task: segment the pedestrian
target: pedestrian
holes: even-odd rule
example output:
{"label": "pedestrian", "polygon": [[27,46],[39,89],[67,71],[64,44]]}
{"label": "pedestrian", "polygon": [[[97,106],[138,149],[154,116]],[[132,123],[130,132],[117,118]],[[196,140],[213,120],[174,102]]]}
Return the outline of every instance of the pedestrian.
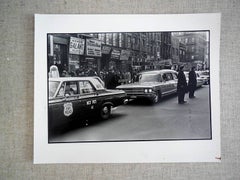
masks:
{"label": "pedestrian", "polygon": [[107,75],[106,78],[106,88],[109,89],[115,89],[116,85],[117,87],[117,82],[116,82],[118,78],[117,79],[116,72],[113,70],[115,69],[111,69]]}
{"label": "pedestrian", "polygon": [[70,77],[69,73],[65,70],[64,69],[61,75],[61,77]]}
{"label": "pedestrian", "polygon": [[194,93],[196,89],[197,84],[197,80],[195,71],[195,67],[192,67],[190,72],[189,73],[188,89],[189,91],[189,98],[195,98]]}
{"label": "pedestrian", "polygon": [[97,75],[96,71],[91,68],[89,68],[89,70],[87,72],[87,76],[97,76]]}
{"label": "pedestrian", "polygon": [[185,100],[184,102],[184,97],[187,90],[187,85],[186,78],[183,71],[183,66],[181,66],[178,73],[178,77],[177,88],[178,98],[178,102],[179,104],[183,104],[187,102]]}

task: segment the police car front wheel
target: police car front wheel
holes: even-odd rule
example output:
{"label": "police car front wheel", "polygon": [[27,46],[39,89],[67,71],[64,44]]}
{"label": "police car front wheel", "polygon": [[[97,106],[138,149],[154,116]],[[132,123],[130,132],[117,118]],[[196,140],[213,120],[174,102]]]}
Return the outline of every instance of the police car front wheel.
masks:
{"label": "police car front wheel", "polygon": [[102,106],[102,107],[100,111],[100,115],[101,119],[105,120],[109,118],[111,113],[111,106],[109,105],[106,105]]}

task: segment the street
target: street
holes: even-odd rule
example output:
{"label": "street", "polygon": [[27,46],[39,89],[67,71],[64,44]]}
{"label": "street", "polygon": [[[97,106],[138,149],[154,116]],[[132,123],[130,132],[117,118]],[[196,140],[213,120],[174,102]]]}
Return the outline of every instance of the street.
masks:
{"label": "street", "polygon": [[188,99],[188,94],[185,95],[186,104],[177,104],[177,95],[173,95],[162,99],[160,103],[152,105],[146,101],[132,101],[125,105],[120,106],[112,112],[112,116],[106,121],[96,121],[89,123],[84,127],[80,127],[74,126],[61,133],[55,134],[49,137],[49,142],[53,143],[56,142],[64,142],[109,141],[125,141],[148,140],[174,140],[181,139],[179,140],[194,139],[211,139],[211,133],[210,107],[209,96],[209,85],[203,85],[202,87],[196,90],[195,94],[196,98],[192,99]]}

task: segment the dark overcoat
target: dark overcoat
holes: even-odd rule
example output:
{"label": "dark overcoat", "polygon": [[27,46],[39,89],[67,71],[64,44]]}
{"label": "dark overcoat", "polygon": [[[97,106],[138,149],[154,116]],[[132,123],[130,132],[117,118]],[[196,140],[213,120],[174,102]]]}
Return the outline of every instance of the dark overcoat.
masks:
{"label": "dark overcoat", "polygon": [[189,76],[188,87],[194,89],[196,88],[197,84],[196,74],[195,71],[194,72],[193,70],[189,72]]}
{"label": "dark overcoat", "polygon": [[187,85],[186,78],[182,70],[180,70],[178,74],[178,78],[177,89],[178,92],[186,92],[187,90]]}

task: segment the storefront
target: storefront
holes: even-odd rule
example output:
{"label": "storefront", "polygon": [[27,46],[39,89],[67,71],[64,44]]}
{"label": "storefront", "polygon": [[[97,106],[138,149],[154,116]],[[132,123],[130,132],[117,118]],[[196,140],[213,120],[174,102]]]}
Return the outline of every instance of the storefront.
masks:
{"label": "storefront", "polygon": [[60,74],[62,73],[62,71],[67,69],[68,65],[68,39],[63,37],[59,37],[51,35],[49,35],[47,41],[48,39],[48,44],[47,48],[48,52],[48,72],[50,68],[50,66],[55,65],[57,66]]}
{"label": "storefront", "polygon": [[100,69],[106,71],[109,69],[109,64],[111,56],[111,52],[112,48],[111,47],[106,45],[102,45],[102,52],[101,65]]}
{"label": "storefront", "polygon": [[69,60],[68,72],[72,72],[77,73],[79,69],[82,69],[79,67],[82,67],[84,63],[82,63],[82,61],[84,58],[85,40],[80,38],[72,37],[70,37],[69,44],[69,56],[68,60]]}
{"label": "storefront", "polygon": [[86,69],[89,70],[91,69],[98,73],[100,72],[101,61],[102,53],[101,42],[99,40],[91,39],[86,39],[86,47],[85,66]]}
{"label": "storefront", "polygon": [[112,48],[110,59],[109,64],[109,70],[113,69],[114,70],[120,69],[121,68],[120,65],[120,60],[121,50],[116,48]]}
{"label": "storefront", "polygon": [[131,61],[130,57],[131,51],[129,50],[123,50],[125,49],[121,50],[120,61],[120,69],[124,72],[130,72],[131,70]]}

